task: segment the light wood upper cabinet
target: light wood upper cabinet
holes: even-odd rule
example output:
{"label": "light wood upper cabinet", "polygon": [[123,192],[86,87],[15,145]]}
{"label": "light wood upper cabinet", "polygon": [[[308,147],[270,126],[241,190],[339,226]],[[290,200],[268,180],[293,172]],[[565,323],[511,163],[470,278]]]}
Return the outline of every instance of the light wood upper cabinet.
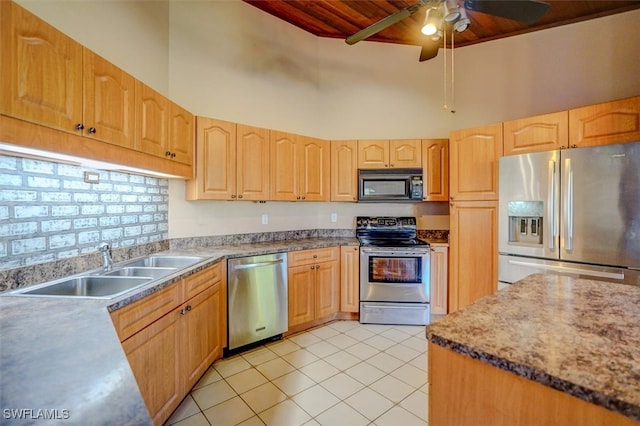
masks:
{"label": "light wood upper cabinet", "polygon": [[271,200],[294,201],[328,201],[330,184],[330,148],[329,141],[272,130],[271,135]]}
{"label": "light wood upper cabinet", "polygon": [[[0,137],[6,142],[93,159],[158,171],[179,176],[192,177],[193,116],[189,119],[187,113],[182,115],[191,122],[190,139],[185,139],[183,129],[172,130],[171,107],[168,100],[142,84],[121,69],[71,39],[12,1],[4,1],[0,3],[2,19],[0,38],[1,63],[0,72]],[[175,139],[171,137],[179,133],[182,137]],[[167,162],[153,157],[174,160]]]}
{"label": "light wood upper cabinet", "polygon": [[0,32],[0,63],[0,113],[70,132],[75,130],[75,126],[83,122],[82,100],[83,80],[83,47],[68,37],[13,2],[3,0],[0,4],[0,13],[2,17],[2,28]]}
{"label": "light wood upper cabinet", "polygon": [[243,200],[268,200],[270,195],[270,147],[269,130],[252,126],[237,124],[236,133],[236,156],[237,198]]}
{"label": "light wood upper cabinet", "polygon": [[197,117],[196,122],[196,179],[186,182],[186,198],[190,200],[202,199],[213,200],[224,200],[231,199],[235,192],[236,184],[236,123],[201,117]]}
{"label": "light wood upper cabinet", "polygon": [[135,83],[136,107],[136,116],[135,125],[136,131],[135,148],[157,156],[165,156],[169,149],[169,128],[171,113],[171,104],[169,100],[149,87],[138,81]]}
{"label": "light wood upper cabinet", "polygon": [[299,192],[302,200],[311,201],[329,201],[330,195],[330,145],[329,141],[316,138],[306,137],[302,137],[302,141],[299,145],[301,150],[300,160],[303,162],[299,168],[300,176],[300,187]]}
{"label": "light wood upper cabinet", "polygon": [[640,96],[578,108],[569,111],[569,143],[571,147],[582,147],[636,141],[640,140]]}
{"label": "light wood upper cabinet", "polygon": [[353,202],[357,201],[358,181],[357,183],[358,176],[357,172],[358,166],[358,142],[355,140],[347,140],[341,141],[335,140],[331,142],[331,189],[330,200],[335,202],[340,201]]}
{"label": "light wood upper cabinet", "polygon": [[450,155],[450,200],[498,200],[498,161],[503,151],[502,124],[491,125],[451,132],[449,141]]}
{"label": "light wood upper cabinet", "polygon": [[440,315],[446,315],[448,311],[448,247],[444,245],[437,245],[431,244],[430,251],[430,304],[431,314]]}
{"label": "light wood upper cabinet", "polygon": [[340,312],[351,312],[355,313],[359,312],[359,246],[340,246]]}
{"label": "light wood upper cabinet", "polygon": [[504,155],[511,155],[568,148],[569,144],[569,134],[568,113],[565,111],[559,112],[505,122],[503,124],[504,148]]}
{"label": "light wood upper cabinet", "polygon": [[193,165],[193,158],[195,135],[195,118],[193,114],[175,103],[170,102],[169,144],[168,151],[175,161],[189,165]]}
{"label": "light wood upper cabinet", "polygon": [[84,120],[84,135],[102,141],[129,148],[134,148],[135,110],[135,79],[124,71],[87,49],[84,49],[84,88],[83,92]]}
{"label": "light wood upper cabinet", "polygon": [[408,140],[389,140],[389,168],[422,168],[421,145],[421,140],[417,139],[412,139]]}
{"label": "light wood upper cabinet", "polygon": [[451,249],[450,260],[449,313],[453,312],[470,304],[480,298],[493,293],[497,290],[497,259],[498,255],[497,244],[498,206],[497,201],[456,201],[451,203],[449,244]]}
{"label": "light wood upper cabinet", "polygon": [[418,168],[422,167],[421,149],[421,140],[358,140],[358,168],[365,169],[398,168]]}
{"label": "light wood upper cabinet", "polygon": [[422,142],[422,161],[424,189],[423,198],[424,201],[447,201],[449,198],[449,143],[448,139],[424,139]]}

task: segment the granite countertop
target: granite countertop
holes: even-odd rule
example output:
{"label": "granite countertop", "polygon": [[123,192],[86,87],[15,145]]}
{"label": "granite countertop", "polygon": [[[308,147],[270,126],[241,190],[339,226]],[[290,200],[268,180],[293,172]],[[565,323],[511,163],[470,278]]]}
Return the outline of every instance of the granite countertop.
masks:
{"label": "granite countertop", "polygon": [[545,274],[534,274],[520,281],[506,289],[484,298],[427,326],[426,336],[430,342],[574,396],[640,421],[640,287]]}
{"label": "granite countertop", "polygon": [[228,258],[342,245],[359,245],[354,238],[308,238],[308,239],[186,248],[176,248],[156,254],[183,254],[202,256],[203,261],[161,280],[132,291],[115,299],[80,299],[61,297],[22,297],[4,293],[0,299],[0,405],[2,424],[24,425],[48,419],[64,424],[121,425],[148,425],[152,423],[108,312],[127,305],[184,277]]}

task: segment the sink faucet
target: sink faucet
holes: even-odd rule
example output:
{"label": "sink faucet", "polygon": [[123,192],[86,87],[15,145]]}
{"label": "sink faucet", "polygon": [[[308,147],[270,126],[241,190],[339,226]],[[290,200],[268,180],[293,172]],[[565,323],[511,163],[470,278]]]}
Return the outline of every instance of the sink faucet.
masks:
{"label": "sink faucet", "polygon": [[111,270],[113,265],[113,261],[111,257],[111,248],[109,244],[105,242],[103,242],[98,246],[98,250],[102,253],[103,267],[103,271],[107,271]]}

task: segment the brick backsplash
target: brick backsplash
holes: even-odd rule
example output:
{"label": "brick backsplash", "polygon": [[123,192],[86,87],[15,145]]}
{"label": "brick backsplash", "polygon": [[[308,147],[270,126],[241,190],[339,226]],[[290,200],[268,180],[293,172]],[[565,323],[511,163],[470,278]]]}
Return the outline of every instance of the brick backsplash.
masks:
{"label": "brick backsplash", "polygon": [[[0,269],[11,268],[72,257],[95,251],[98,244],[103,241],[109,242],[113,248],[125,247],[168,239],[168,180],[114,171],[89,169],[80,166],[4,155],[0,155]],[[96,184],[84,182],[84,171],[98,172],[101,180]]]}

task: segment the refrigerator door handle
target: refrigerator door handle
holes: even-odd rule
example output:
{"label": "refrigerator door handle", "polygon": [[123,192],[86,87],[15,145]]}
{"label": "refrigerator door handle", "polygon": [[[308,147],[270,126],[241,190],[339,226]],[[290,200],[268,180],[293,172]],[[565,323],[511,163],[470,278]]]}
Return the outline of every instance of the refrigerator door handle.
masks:
{"label": "refrigerator door handle", "polygon": [[570,273],[575,273],[594,277],[624,280],[624,273],[618,273],[577,268],[573,268],[564,266],[548,265],[537,263],[513,260],[509,260],[509,264],[547,270],[552,271]]}
{"label": "refrigerator door handle", "polygon": [[570,157],[565,162],[566,191],[564,195],[565,201],[565,207],[564,211],[565,221],[565,238],[564,249],[570,252],[573,248],[573,236],[574,200],[574,183],[573,170]]}
{"label": "refrigerator door handle", "polygon": [[548,225],[549,233],[548,246],[551,251],[555,251],[555,242],[557,238],[557,233],[556,200],[556,163],[554,160],[550,160],[548,166],[548,181],[549,187],[548,189],[547,212],[549,220],[547,221]]}

